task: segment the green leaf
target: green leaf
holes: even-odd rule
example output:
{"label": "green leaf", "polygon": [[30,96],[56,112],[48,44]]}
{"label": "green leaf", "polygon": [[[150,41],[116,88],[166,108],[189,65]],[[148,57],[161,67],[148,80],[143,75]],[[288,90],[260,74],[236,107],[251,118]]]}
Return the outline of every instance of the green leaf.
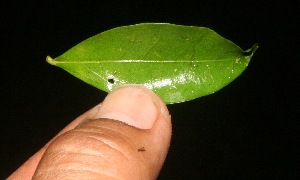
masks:
{"label": "green leaf", "polygon": [[167,104],[182,102],[190,100],[213,93],[230,83],[244,71],[258,46],[254,45],[251,49],[244,51],[239,47],[230,41],[222,37],[209,28],[168,24],[146,23],[115,28],[96,35],[78,44],[57,58],[53,59],[48,56],[47,60],[50,64],[55,65],[64,69],[73,75],[89,84],[107,92],[111,91],[118,86],[125,84],[142,84],[156,92]]}

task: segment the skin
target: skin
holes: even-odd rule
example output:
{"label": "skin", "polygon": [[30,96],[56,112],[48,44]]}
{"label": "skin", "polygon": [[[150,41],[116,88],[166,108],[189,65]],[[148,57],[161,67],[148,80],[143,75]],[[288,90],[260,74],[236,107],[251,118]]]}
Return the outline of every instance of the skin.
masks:
{"label": "skin", "polygon": [[7,179],[111,179],[156,179],[160,171],[167,154],[169,148],[171,137],[171,121],[169,113],[166,106],[160,98],[151,91],[142,86],[136,85],[127,85],[116,89],[109,94],[101,104],[96,106],[80,116],[68,125],[43,147],[12,174]]}

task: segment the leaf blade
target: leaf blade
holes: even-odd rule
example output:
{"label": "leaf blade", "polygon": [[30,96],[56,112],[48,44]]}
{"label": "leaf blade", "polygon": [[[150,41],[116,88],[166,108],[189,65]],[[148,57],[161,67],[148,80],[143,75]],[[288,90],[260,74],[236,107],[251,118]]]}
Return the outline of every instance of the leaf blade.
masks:
{"label": "leaf blade", "polygon": [[212,30],[207,28],[166,24],[145,23],[131,26],[125,26],[106,31],[90,38],[78,44],[62,55],[54,59],[47,57],[49,63],[60,67],[82,80],[94,86],[107,92],[123,84],[142,84],[153,90],[164,99],[165,102],[170,104],[190,100],[213,93],[228,84],[242,73],[245,69],[258,46],[254,45],[250,50],[250,55],[245,56],[243,50],[230,41],[222,37]]}

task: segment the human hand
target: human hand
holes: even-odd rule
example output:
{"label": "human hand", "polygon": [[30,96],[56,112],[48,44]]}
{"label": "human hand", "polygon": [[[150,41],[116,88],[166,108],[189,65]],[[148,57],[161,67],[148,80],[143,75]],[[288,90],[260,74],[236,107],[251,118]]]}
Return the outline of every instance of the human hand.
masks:
{"label": "human hand", "polygon": [[109,179],[155,179],[158,175],[168,151],[171,137],[171,120],[167,108],[160,98],[156,96],[153,92],[140,85],[128,85],[118,88],[109,94],[101,104],[93,108],[77,118],[67,126],[56,136],[12,174],[8,179]]}

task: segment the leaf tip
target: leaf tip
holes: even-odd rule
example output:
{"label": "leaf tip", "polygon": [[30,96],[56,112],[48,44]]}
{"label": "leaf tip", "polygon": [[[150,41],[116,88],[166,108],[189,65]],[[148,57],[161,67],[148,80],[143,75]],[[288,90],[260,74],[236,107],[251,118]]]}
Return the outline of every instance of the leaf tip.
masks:
{"label": "leaf tip", "polygon": [[251,49],[252,55],[254,54],[259,47],[259,44],[257,43],[255,43],[252,47]]}
{"label": "leaf tip", "polygon": [[252,47],[244,52],[244,55],[250,57],[250,59],[259,47],[259,44],[257,43],[255,43]]}
{"label": "leaf tip", "polygon": [[56,65],[56,61],[49,56],[47,56],[46,59],[47,62],[52,65]]}

